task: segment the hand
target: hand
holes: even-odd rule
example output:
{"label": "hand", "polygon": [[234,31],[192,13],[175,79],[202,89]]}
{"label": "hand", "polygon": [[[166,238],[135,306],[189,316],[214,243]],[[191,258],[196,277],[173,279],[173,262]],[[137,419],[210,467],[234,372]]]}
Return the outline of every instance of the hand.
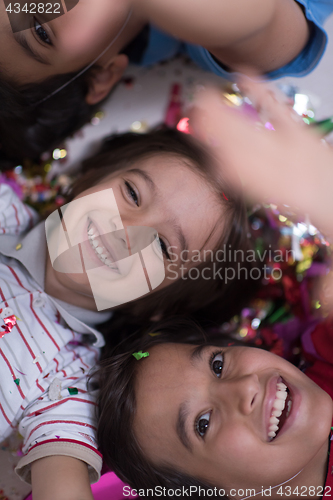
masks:
{"label": "hand", "polygon": [[[240,83],[241,88],[249,97],[254,104],[263,123],[269,121],[276,131],[267,130],[263,125],[259,126],[241,111],[227,106],[216,91],[208,91],[200,96],[197,103],[198,108],[195,113],[193,123],[195,133],[207,143],[213,145],[213,149],[219,160],[220,167],[237,189],[242,189],[240,178],[243,184],[243,192],[259,201],[269,201],[274,203],[291,205],[310,215],[311,221],[330,239],[333,234],[333,198],[332,194],[333,178],[333,153],[330,147],[321,140],[274,92],[267,84],[244,78]],[[333,271],[323,281],[323,298],[327,308],[333,307]]]}
{"label": "hand", "polygon": [[194,129],[209,142],[214,145],[214,151],[219,156],[221,167],[237,187],[240,177],[245,186],[245,192],[261,201],[268,200],[293,206],[310,215],[312,222],[328,234],[333,234],[333,198],[332,194],[333,178],[333,152],[316,134],[304,124],[291,108],[281,101],[267,84],[257,82],[248,78],[243,78],[239,85],[254,104],[264,123],[269,120],[276,131],[267,130],[263,126],[259,127],[244,114],[226,105],[216,91],[209,91],[200,96],[197,103],[198,109],[194,121]]}

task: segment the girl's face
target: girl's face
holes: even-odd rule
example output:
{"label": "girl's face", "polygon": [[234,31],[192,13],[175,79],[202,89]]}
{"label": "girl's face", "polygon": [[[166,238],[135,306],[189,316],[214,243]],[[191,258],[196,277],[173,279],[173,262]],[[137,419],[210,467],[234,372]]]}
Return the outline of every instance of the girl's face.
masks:
{"label": "girl's face", "polygon": [[[185,274],[193,263],[183,261],[180,255],[190,255],[194,251],[214,248],[224,225],[220,222],[222,209],[210,185],[179,158],[174,156],[161,155],[141,160],[124,170],[113,173],[96,186],[85,191],[65,207],[63,222],[67,235],[61,239],[60,246],[56,245],[56,231],[48,241],[52,264],[55,256],[61,256],[54,267],[53,275],[63,287],[80,295],[94,297],[98,310],[114,307],[139,297],[149,292],[145,275],[149,278],[151,289],[166,286]],[[74,250],[64,253],[69,239]],[[55,217],[58,229],[60,219],[56,211],[51,217]],[[81,270],[82,258],[85,272]]]}
{"label": "girl's face", "polygon": [[[160,465],[168,465],[226,490],[254,488],[258,491],[282,483],[313,463],[321,453],[327,458],[328,437],[332,419],[332,399],[305,375],[284,359],[263,350],[245,347],[229,347],[225,348],[208,346],[198,347],[182,344],[161,344],[150,349],[148,358],[139,361],[136,388],[137,409],[134,422],[134,430],[139,443],[151,461]],[[271,420],[272,414],[281,403],[276,403],[285,389],[279,383],[286,384],[288,394],[285,408],[273,425]],[[269,427],[276,424],[279,428],[273,440],[269,436]]]}
{"label": "girl's face", "polygon": [[[76,6],[70,10],[73,0],[60,1],[57,3],[67,6],[69,12],[50,21],[46,13],[39,13],[36,6],[36,12],[31,14],[24,14],[23,9],[24,5],[31,5],[23,1],[12,3],[12,12],[8,18],[4,0],[0,0],[0,44],[2,48],[0,56],[0,65],[6,77],[17,81],[23,84],[42,81],[51,76],[77,71],[92,62],[111,42],[117,35],[123,26],[129,12],[129,2],[113,0],[79,0]],[[133,15],[119,39],[97,63],[101,65],[110,60],[135,36],[141,24],[137,15]],[[15,23],[24,26],[23,30],[13,33],[12,27]],[[52,7],[57,4],[52,1]],[[19,21],[19,16],[25,16]]]}

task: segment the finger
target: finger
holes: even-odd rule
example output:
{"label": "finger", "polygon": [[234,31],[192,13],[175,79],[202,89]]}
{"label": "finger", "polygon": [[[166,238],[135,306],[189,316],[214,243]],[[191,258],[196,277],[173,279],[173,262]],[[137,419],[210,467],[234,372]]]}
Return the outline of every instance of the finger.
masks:
{"label": "finger", "polygon": [[238,84],[243,94],[247,96],[257,110],[261,118],[264,122],[268,121],[273,124],[274,128],[284,130],[289,129],[293,129],[297,124],[304,125],[302,118],[294,111],[286,96],[275,87],[268,83],[258,79],[245,75],[240,75]]}
{"label": "finger", "polygon": [[[270,153],[275,147],[271,140],[275,138],[275,134],[257,126],[255,122],[239,110],[225,105],[216,91],[209,91],[201,95],[198,101],[194,128],[200,131],[200,136],[214,151],[219,157],[223,170],[227,173],[231,181],[237,184],[239,174],[243,182],[252,182],[257,175],[263,176],[269,180],[269,171],[264,157],[270,158]],[[258,162],[258,157],[263,161]]]}

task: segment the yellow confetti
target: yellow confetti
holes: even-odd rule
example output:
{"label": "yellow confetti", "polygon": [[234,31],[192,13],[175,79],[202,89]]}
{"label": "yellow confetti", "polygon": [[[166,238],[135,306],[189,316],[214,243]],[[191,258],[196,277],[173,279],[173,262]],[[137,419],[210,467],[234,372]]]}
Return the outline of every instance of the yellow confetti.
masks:
{"label": "yellow confetti", "polygon": [[17,246],[16,244],[16,251],[20,250],[22,248],[22,244],[20,242]]}
{"label": "yellow confetti", "polygon": [[239,333],[241,337],[246,337],[246,336],[248,333],[248,328],[244,327],[240,329]]}

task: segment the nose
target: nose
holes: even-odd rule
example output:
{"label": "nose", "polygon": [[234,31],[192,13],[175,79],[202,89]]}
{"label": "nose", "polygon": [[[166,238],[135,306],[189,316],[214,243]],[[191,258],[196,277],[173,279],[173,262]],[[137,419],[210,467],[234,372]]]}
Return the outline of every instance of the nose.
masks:
{"label": "nose", "polygon": [[143,250],[149,246],[155,240],[157,233],[156,229],[146,226],[126,226],[126,233],[130,251],[132,254]]}
{"label": "nose", "polygon": [[231,406],[242,414],[245,415],[250,415],[256,406],[260,392],[260,383],[257,374],[247,374],[240,377],[234,378],[217,383],[217,387],[220,385],[218,389],[220,397],[227,406]]}
{"label": "nose", "polygon": [[113,240],[117,245],[118,249],[121,253],[123,258],[143,250],[155,240],[157,233],[156,229],[146,226],[134,226],[126,224],[126,220],[123,220],[117,215],[110,220],[112,231],[110,234]]}

